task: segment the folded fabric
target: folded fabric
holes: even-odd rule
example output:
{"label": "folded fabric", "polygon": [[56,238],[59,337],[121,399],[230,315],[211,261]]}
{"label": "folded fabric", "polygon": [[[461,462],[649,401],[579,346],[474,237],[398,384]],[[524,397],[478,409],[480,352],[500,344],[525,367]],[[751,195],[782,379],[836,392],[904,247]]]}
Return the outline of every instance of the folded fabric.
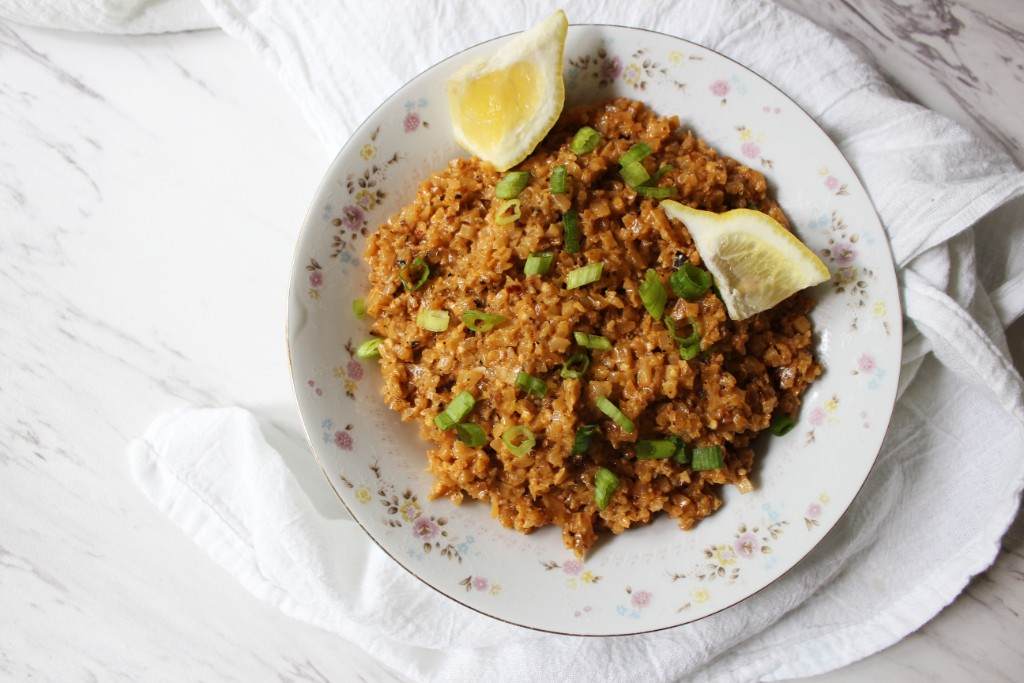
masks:
{"label": "folded fabric", "polygon": [[[323,515],[300,488],[285,462],[306,457],[299,446],[241,408],[199,409],[164,415],[129,449],[136,479],[144,494],[254,594],[300,619],[336,632],[414,680],[711,680],[776,680],[828,671],[887,647],[931,618],[991,563],[1018,505],[1024,472],[1024,384],[1008,359],[1004,328],[1024,311],[1024,176],[1009,158],[988,148],[960,126],[896,97],[879,74],[833,36],[776,5],[748,0],[669,2],[416,2],[403,7],[353,2],[290,3],[283,0],[204,0],[214,19],[276,71],[332,154],[374,107],[404,82],[456,50],[533,23],[562,5],[572,22],[638,26],[683,37],[726,54],[772,81],[820,123],[848,158],[872,197],[890,239],[903,295],[906,329],[901,392],[881,454],[860,495],[832,533],[794,570],[745,602],[701,621],[649,635],[583,639],[539,633],[493,620],[461,606],[421,584],[383,554],[351,520]],[[963,458],[979,441],[986,444],[984,458]]]}

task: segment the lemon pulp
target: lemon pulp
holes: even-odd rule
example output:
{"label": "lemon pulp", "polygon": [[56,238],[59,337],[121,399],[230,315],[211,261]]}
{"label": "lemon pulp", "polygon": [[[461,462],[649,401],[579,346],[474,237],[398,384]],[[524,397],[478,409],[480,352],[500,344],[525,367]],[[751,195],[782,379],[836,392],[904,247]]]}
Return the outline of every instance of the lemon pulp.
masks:
{"label": "lemon pulp", "polygon": [[491,72],[467,84],[460,105],[463,128],[472,128],[477,143],[482,149],[493,150],[498,146],[508,131],[515,127],[517,122],[531,118],[539,108],[541,89],[536,66],[529,62],[518,62],[505,69]]}

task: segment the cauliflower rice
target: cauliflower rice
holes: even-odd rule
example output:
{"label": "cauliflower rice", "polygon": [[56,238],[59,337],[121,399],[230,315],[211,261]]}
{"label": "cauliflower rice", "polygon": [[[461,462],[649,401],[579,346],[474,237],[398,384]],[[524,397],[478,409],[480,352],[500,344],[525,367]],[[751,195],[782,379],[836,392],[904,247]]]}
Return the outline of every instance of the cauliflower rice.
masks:
{"label": "cauliflower rice", "polygon": [[[499,523],[526,533],[551,523],[560,526],[566,546],[582,556],[602,529],[617,534],[662,512],[687,529],[720,507],[719,485],[730,483],[750,491],[755,439],[775,415],[796,416],[802,394],[823,369],[812,353],[811,299],[801,293],[746,321],[731,321],[713,288],[692,303],[674,295],[667,278],[684,263],[702,264],[685,227],[658,208],[659,200],[640,196],[620,178],[618,159],[638,141],[654,150],[643,162],[651,173],[665,164],[673,167],[657,184],[677,189],[674,200],[714,212],[744,207],[764,211],[788,228],[784,213],[768,195],[764,175],[714,151],[679,124],[677,117],[661,118],[637,101],[621,98],[567,110],[543,143],[514,170],[530,171],[531,179],[519,197],[521,216],[512,223],[496,223],[503,200],[494,196],[502,174],[477,159],[457,159],[421,184],[415,199],[370,236],[365,255],[371,270],[366,312],[374,319],[387,404],[407,421],[419,421],[422,435],[434,445],[427,453],[427,469],[436,478],[429,495],[461,504],[467,497],[488,502]],[[695,325],[701,336],[701,355],[684,361],[667,326],[647,313],[638,291],[647,268],[654,268],[669,294],[665,312],[681,331]],[[724,460],[722,468],[696,471],[672,458],[640,460],[634,451],[637,440],[662,440],[679,436],[689,447],[720,446]],[[456,439],[456,429],[440,430],[433,420],[463,390],[477,400],[466,420],[482,426],[487,443],[475,449]],[[525,455],[514,456],[500,435],[521,424],[535,435],[536,445]],[[472,332],[460,319],[468,309],[504,316],[508,320],[486,332]],[[418,256],[429,265],[429,276],[421,288],[406,290],[399,273]],[[603,261],[601,279],[573,290],[564,286],[570,270]],[[616,474],[619,484],[602,510],[595,501],[595,477],[602,467]],[[562,215],[571,208],[579,211],[580,253],[565,250]],[[573,135],[586,124],[602,136],[596,150],[578,156],[569,150]],[[571,354],[586,352],[592,361],[581,380],[561,377],[562,364]],[[451,323],[440,333],[416,326],[419,311],[448,311]],[[546,274],[524,275],[523,266],[530,253],[552,251],[554,261]],[[542,379],[548,390],[542,399],[514,387],[519,371]],[[602,336],[611,341],[611,350],[582,350],[573,337],[576,330]],[[595,405],[605,396],[636,425],[629,433]],[[596,435],[587,453],[571,455],[577,429],[596,424]],[[567,166],[567,194],[554,194],[548,189],[552,167]]]}

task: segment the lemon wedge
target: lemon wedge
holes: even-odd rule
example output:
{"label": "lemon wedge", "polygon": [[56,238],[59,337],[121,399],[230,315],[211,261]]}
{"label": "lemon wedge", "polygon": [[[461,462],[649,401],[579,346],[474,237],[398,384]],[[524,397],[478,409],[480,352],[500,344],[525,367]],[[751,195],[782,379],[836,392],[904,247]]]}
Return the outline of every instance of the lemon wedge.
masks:
{"label": "lemon wedge", "polygon": [[736,209],[719,214],[692,208],[667,199],[659,204],[667,215],[682,222],[689,232],[705,266],[711,273],[730,317],[735,320],[742,320],[772,307],[798,291],[830,279],[829,270],[821,260],[795,236],[767,214],[749,209]]}
{"label": "lemon wedge", "polygon": [[494,54],[465,65],[446,81],[455,142],[477,157],[492,164],[499,171],[507,170],[528,156],[556,122],[564,106],[563,55],[568,23],[564,12],[559,10],[514,38]]}

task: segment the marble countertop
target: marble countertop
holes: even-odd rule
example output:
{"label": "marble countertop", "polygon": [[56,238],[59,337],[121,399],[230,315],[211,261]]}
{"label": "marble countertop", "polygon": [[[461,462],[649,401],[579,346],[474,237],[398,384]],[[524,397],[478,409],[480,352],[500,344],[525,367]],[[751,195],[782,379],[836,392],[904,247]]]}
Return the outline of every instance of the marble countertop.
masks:
{"label": "marble countertop", "polygon": [[[394,673],[336,636],[291,619],[255,599],[192,544],[136,490],[129,473],[125,447],[159,412],[188,405],[243,405],[273,417],[285,431],[297,430],[283,331],[290,258],[299,223],[329,159],[278,82],[244,47],[217,31],[138,37],[83,35],[0,22],[0,385],[4,416],[0,424],[0,679],[49,681],[98,680],[401,680]],[[969,126],[1024,165],[1024,133],[1018,109],[1024,100],[1024,9],[1018,0],[871,0],[866,2],[783,0],[781,4],[811,16],[869,54],[907,95]],[[1017,518],[992,569],[975,578],[963,595],[924,628],[881,653],[814,681],[902,680],[907,682],[1020,680],[1024,665],[1024,518]],[[311,462],[294,464],[313,498],[328,502],[332,495]],[[1010,329],[1018,367],[1024,366],[1024,322]]]}

